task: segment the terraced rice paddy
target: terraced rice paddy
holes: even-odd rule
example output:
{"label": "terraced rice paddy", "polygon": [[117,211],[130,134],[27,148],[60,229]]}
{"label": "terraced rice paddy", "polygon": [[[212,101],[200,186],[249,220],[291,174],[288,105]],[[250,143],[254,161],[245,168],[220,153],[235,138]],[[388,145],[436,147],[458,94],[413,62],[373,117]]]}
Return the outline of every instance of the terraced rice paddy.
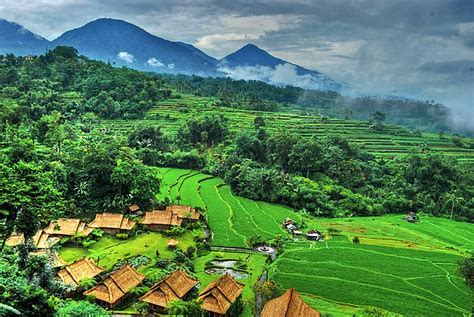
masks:
{"label": "terraced rice paddy", "polygon": [[285,233],[280,224],[283,219],[295,215],[291,209],[282,206],[261,202],[257,202],[233,195],[229,187],[219,178],[214,177],[191,170],[162,168],[160,172],[163,178],[159,197],[163,199],[168,196],[173,201],[192,206],[205,208],[207,212],[209,225],[214,233],[213,245],[222,246],[245,247],[247,240],[255,236],[259,235],[266,239],[273,239],[276,235]]}
{"label": "terraced rice paddy", "polygon": [[306,294],[312,294],[322,299],[341,304],[368,306],[376,306],[391,312],[411,316],[461,316],[470,312],[470,291],[456,273],[459,256],[440,252],[428,252],[398,248],[392,248],[368,245],[355,245],[347,241],[330,241],[326,243],[299,244],[292,246],[279,257],[272,268],[271,276],[285,288],[294,287],[299,291]]}
{"label": "terraced rice paddy", "polygon": [[[421,136],[407,136],[393,135],[398,128],[394,126],[388,126],[385,133],[375,133],[367,122],[351,120],[333,119],[326,123],[322,123],[320,117],[309,115],[293,109],[288,109],[289,112],[272,113],[217,107],[212,106],[214,100],[211,98],[184,95],[180,99],[169,99],[161,102],[151,109],[144,120],[107,120],[100,123],[100,127],[122,133],[131,129],[136,125],[145,123],[159,125],[169,134],[175,134],[181,125],[189,118],[204,115],[224,115],[229,121],[230,131],[254,130],[254,118],[259,115],[266,120],[266,129],[271,132],[285,131],[308,137],[315,136],[340,135],[351,141],[365,148],[368,152],[381,157],[394,157],[415,151],[422,147],[436,153],[441,152],[447,155],[455,157],[462,161],[474,162],[474,148],[463,148],[455,147],[448,135],[441,140],[437,134],[425,133]],[[473,139],[465,139],[468,145],[474,143]]]}
{"label": "terraced rice paddy", "polygon": [[[336,316],[344,316],[362,312],[364,306],[374,306],[395,314],[415,316],[461,316],[470,312],[471,293],[456,272],[458,261],[474,250],[474,225],[426,216],[422,216],[420,222],[413,224],[404,222],[401,215],[337,219],[320,218],[307,220],[308,228],[318,228],[325,236],[325,242],[310,242],[302,238],[288,243],[282,255],[270,266],[270,276],[285,288],[295,287],[311,305],[323,312],[330,312]],[[209,225],[214,233],[213,246],[245,247],[248,239],[255,235],[260,235],[269,240],[280,234],[289,237],[278,224],[287,216],[301,222],[300,215],[283,206],[254,201],[233,195],[221,179],[191,170],[163,168],[158,169],[163,178],[160,198],[168,197],[180,203],[203,207],[207,212]],[[356,236],[360,239],[360,244],[353,244],[351,239]]]}

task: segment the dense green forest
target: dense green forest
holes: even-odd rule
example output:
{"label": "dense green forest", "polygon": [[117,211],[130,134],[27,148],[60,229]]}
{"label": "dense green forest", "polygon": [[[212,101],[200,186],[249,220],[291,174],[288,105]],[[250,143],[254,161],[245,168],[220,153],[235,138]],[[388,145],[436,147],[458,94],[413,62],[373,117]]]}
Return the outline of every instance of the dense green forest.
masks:
{"label": "dense green forest", "polygon": [[[414,211],[470,222],[474,221],[474,172],[472,164],[462,164],[453,158],[422,151],[392,159],[377,158],[340,136],[316,136],[308,138],[283,132],[273,133],[266,130],[267,123],[261,116],[255,119],[253,131],[230,132],[226,116],[205,116],[188,118],[175,135],[166,134],[157,125],[137,125],[128,136],[97,127],[97,122],[115,118],[140,119],[157,102],[184,93],[218,96],[221,103],[215,106],[273,111],[297,102],[311,111],[320,111],[330,115],[346,115],[352,118],[364,118],[379,109],[395,122],[408,117],[414,120],[423,119],[427,127],[444,129],[445,108],[437,104],[408,101],[385,100],[380,102],[370,98],[348,100],[329,92],[308,92],[302,97],[298,88],[277,88],[260,83],[178,76],[162,76],[121,68],[80,57],[74,48],[60,47],[32,60],[10,55],[0,57],[0,189],[0,212],[3,239],[15,231],[30,239],[37,229],[62,216],[88,218],[97,212],[123,209],[131,203],[136,203],[145,208],[161,203],[155,199],[161,185],[154,168],[161,166],[195,169],[221,177],[237,195],[257,200],[282,203],[317,216],[338,217],[353,215],[378,215]],[[51,303],[51,295],[60,293],[56,285],[50,284],[43,263],[24,262],[9,254],[0,260],[0,277],[17,276],[20,286],[10,285],[9,290],[23,293],[13,305],[30,315],[50,314],[53,308],[67,311],[67,303]],[[38,288],[31,288],[27,283],[32,280],[38,281]],[[374,114],[375,123],[382,124],[381,115]],[[17,262],[22,271],[17,271],[11,264]]]}

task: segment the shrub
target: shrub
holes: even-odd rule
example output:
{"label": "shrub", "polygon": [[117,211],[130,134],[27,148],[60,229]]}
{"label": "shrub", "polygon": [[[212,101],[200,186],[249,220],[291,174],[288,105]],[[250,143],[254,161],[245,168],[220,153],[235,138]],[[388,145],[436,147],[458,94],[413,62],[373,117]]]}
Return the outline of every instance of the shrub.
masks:
{"label": "shrub", "polygon": [[356,244],[360,244],[360,239],[358,237],[354,237],[352,240],[353,243]]}
{"label": "shrub", "polygon": [[197,249],[193,246],[189,246],[186,251],[186,256],[189,258],[193,258],[195,254],[196,250]]}
{"label": "shrub", "polygon": [[129,238],[127,237],[129,237],[127,233],[117,233],[115,236],[116,238],[120,240],[125,240]]}

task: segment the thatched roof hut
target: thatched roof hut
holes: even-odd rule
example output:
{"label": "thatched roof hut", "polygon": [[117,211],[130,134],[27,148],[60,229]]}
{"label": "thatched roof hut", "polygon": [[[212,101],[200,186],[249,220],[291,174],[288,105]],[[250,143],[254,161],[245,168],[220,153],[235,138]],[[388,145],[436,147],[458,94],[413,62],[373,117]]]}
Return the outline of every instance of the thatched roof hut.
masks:
{"label": "thatched roof hut", "polygon": [[292,288],[287,291],[281,296],[267,302],[264,307],[259,317],[297,317],[301,316],[310,317],[320,317],[320,313],[312,308],[302,300],[297,291]]}
{"label": "thatched roof hut", "polygon": [[58,274],[59,278],[66,284],[71,285],[76,287],[80,285],[80,280],[87,278],[93,278],[105,270],[98,266],[90,259],[83,258],[67,266],[59,271]]}
{"label": "thatched roof hut", "polygon": [[197,221],[201,215],[197,211],[190,206],[172,205],[171,206],[167,206],[165,210],[155,210],[145,213],[145,217],[141,223],[147,225],[152,225],[175,226],[180,226],[186,221]]}
{"label": "thatched roof hut", "polygon": [[83,293],[87,296],[90,295],[94,296],[98,300],[104,302],[111,306],[115,306],[131,289],[139,285],[144,280],[145,276],[141,274],[130,265],[128,264],[111,273],[104,281],[93,288]]}
{"label": "thatched roof hut", "polygon": [[[42,230],[38,230],[32,238],[33,243],[37,249],[47,249],[59,242],[61,238],[51,236],[47,233]],[[23,234],[18,235],[14,233],[5,241],[6,245],[13,247],[22,244],[24,244],[25,240]]]}
{"label": "thatched roof hut", "polygon": [[203,301],[202,307],[205,311],[221,315],[225,315],[233,303],[240,297],[244,287],[244,285],[235,281],[229,274],[225,274],[218,279],[210,283],[199,295],[199,299]]}
{"label": "thatched roof hut", "polygon": [[147,212],[146,211],[145,216],[141,223],[147,225],[154,225],[175,226],[181,226],[183,219],[179,218],[177,214],[173,214],[171,211],[167,210],[152,210],[154,211]]}
{"label": "thatched roof hut", "polygon": [[166,206],[166,210],[171,212],[174,215],[176,215],[181,219],[197,220],[200,218],[200,214],[193,208],[191,206],[177,205]]}
{"label": "thatched roof hut", "polygon": [[67,218],[61,218],[51,222],[48,227],[43,230],[50,235],[69,236],[73,236],[77,234],[85,236],[89,235],[94,229],[89,227],[79,219]]}
{"label": "thatched roof hut", "polygon": [[104,213],[100,214],[96,214],[95,220],[87,225],[92,228],[112,229],[123,230],[132,230],[136,223],[136,222],[132,221],[127,218],[122,214],[114,213]]}
{"label": "thatched roof hut", "polygon": [[128,208],[131,213],[135,213],[139,211],[140,209],[140,208],[137,204],[133,204],[128,207],[130,208]]}
{"label": "thatched roof hut", "polygon": [[179,240],[173,239],[171,239],[167,241],[167,246],[171,248],[174,248],[179,244]]}
{"label": "thatched roof hut", "polygon": [[198,280],[190,277],[187,273],[182,270],[177,270],[157,283],[145,294],[139,300],[160,308],[164,310],[168,308],[170,302],[181,299],[198,284]]}

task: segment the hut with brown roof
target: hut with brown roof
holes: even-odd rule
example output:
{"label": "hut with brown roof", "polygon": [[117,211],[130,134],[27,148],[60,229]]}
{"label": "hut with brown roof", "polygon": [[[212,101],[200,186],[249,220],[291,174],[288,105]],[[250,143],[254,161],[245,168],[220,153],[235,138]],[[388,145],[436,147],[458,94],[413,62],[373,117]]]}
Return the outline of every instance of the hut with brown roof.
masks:
{"label": "hut with brown roof", "polygon": [[131,289],[139,285],[144,280],[145,276],[136,271],[131,265],[128,264],[113,272],[99,284],[83,293],[87,296],[91,295],[109,307],[114,307],[122,301]]}
{"label": "hut with brown roof", "polygon": [[110,234],[114,234],[118,233],[122,231],[128,231],[132,230],[136,223],[136,222],[131,220],[127,218],[122,214],[114,213],[103,213],[101,214],[96,214],[95,220],[88,224],[89,227],[94,228],[99,228]]}
{"label": "hut with brown roof", "polygon": [[168,248],[175,249],[179,243],[179,241],[175,239],[171,238],[173,239],[168,240],[167,243]]}
{"label": "hut with brown roof", "polygon": [[192,222],[198,221],[200,216],[198,212],[190,206],[172,205],[171,206],[167,206],[165,210],[156,210],[150,211],[145,213],[145,217],[141,223],[148,226],[149,230],[167,230],[174,226],[181,226],[187,223]]}
{"label": "hut with brown roof", "polygon": [[223,317],[237,300],[241,300],[241,296],[244,286],[244,285],[236,281],[228,274],[224,274],[218,279],[210,283],[199,295],[199,299],[203,301],[202,305],[202,309],[207,312],[209,316],[216,317]]}
{"label": "hut with brown roof", "polygon": [[320,313],[312,308],[302,300],[297,291],[292,288],[287,291],[281,296],[267,302],[264,307],[259,317],[297,317],[301,316],[310,317],[320,317]]}
{"label": "hut with brown roof", "polygon": [[88,236],[94,229],[89,227],[79,219],[67,218],[61,218],[51,222],[48,227],[44,229],[44,232],[54,236],[63,237],[73,236],[77,235]]}
{"label": "hut with brown roof", "polygon": [[80,286],[80,281],[86,278],[93,278],[105,270],[98,266],[90,259],[83,258],[73,263],[68,265],[59,271],[58,274],[59,278],[66,284],[76,287]]}
{"label": "hut with brown roof", "polygon": [[[32,238],[33,243],[37,249],[48,249],[60,241],[59,237],[52,236],[42,230],[38,230]],[[5,244],[9,246],[14,247],[21,244],[24,244],[25,240],[23,234],[18,235],[14,233],[6,240]]]}
{"label": "hut with brown roof", "polygon": [[140,209],[140,208],[137,204],[133,204],[128,207],[129,212],[133,214],[137,213]]}
{"label": "hut with brown roof", "polygon": [[157,283],[145,294],[138,300],[148,303],[151,311],[160,313],[164,313],[169,307],[170,302],[182,299],[182,300],[186,300],[190,292],[199,282],[198,280],[190,277],[187,273],[182,270],[177,270]]}

